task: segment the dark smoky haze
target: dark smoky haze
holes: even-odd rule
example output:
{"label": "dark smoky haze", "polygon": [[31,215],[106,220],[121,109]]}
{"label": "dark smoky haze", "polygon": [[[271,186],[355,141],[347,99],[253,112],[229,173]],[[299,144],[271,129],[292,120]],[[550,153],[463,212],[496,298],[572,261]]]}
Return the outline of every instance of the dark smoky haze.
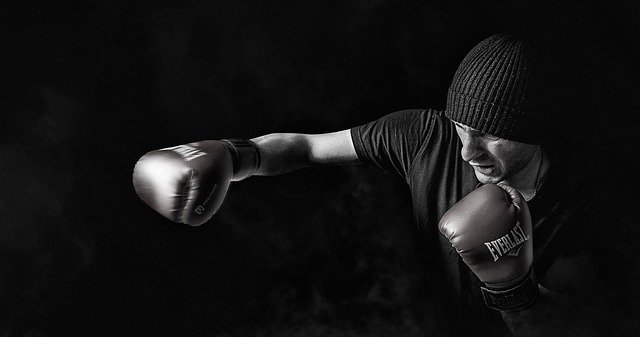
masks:
{"label": "dark smoky haze", "polygon": [[504,29],[529,34],[541,47],[549,121],[590,146],[611,149],[612,174],[623,174],[638,154],[637,127],[632,121],[639,111],[640,9],[631,1],[609,1],[596,4],[536,5],[524,2],[326,1],[164,1],[17,1],[0,3],[0,74],[3,95],[0,104],[0,336],[428,336],[432,328],[422,322],[429,313],[420,266],[408,187],[391,176],[364,166],[305,169],[277,177],[255,177],[232,185],[224,205],[212,221],[194,228],[167,221],[137,198],[130,179],[136,160],[149,150],[206,139],[249,138],[273,132],[321,133],[346,129],[406,108],[445,108],[447,87],[459,62],[475,42]]}

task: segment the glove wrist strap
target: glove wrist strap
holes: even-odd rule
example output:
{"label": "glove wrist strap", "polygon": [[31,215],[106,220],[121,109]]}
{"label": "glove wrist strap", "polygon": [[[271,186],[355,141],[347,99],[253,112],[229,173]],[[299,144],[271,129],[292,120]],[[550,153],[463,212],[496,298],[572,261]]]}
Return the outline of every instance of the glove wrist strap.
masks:
{"label": "glove wrist strap", "polygon": [[524,310],[532,306],[538,298],[539,293],[537,281],[532,266],[525,277],[515,285],[506,289],[492,289],[485,287],[481,287],[481,291],[484,298],[485,303],[489,308],[501,311],[510,312],[515,312]]}
{"label": "glove wrist strap", "polygon": [[260,153],[255,143],[250,140],[244,139],[223,139],[222,142],[231,154],[233,166],[233,176],[232,181],[239,181],[251,176],[260,168]]}

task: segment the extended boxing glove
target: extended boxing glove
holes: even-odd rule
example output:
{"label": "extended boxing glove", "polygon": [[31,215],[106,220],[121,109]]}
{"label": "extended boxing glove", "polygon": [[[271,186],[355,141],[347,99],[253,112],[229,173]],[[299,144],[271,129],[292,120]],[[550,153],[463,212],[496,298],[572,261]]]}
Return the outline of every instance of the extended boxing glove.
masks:
{"label": "extended boxing glove", "polygon": [[252,141],[238,139],[228,140],[208,140],[151,151],[142,156],[135,165],[132,177],[134,188],[141,199],[153,209],[170,220],[194,226],[201,225],[213,217],[225,199],[231,181],[238,181],[252,175],[260,165],[259,151]]}
{"label": "extended boxing glove", "polygon": [[534,303],[538,295],[538,289],[532,267],[533,259],[532,229],[530,213],[527,204],[516,189],[507,185],[486,184],[471,192],[447,211],[440,221],[439,228],[442,234],[446,236],[468,266],[486,286],[481,288],[486,305],[493,309],[508,311],[518,311],[529,307]]}

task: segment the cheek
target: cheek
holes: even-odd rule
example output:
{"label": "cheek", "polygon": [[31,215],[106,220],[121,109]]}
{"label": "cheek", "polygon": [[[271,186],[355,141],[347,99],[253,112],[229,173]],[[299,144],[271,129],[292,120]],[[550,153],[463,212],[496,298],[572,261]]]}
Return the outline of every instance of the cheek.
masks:
{"label": "cheek", "polygon": [[528,148],[525,148],[516,146],[512,146],[512,144],[495,144],[492,152],[496,161],[499,165],[504,173],[514,172],[522,168],[526,164],[527,160],[530,156],[530,152]]}
{"label": "cheek", "polygon": [[503,172],[509,169],[511,164],[513,163],[516,155],[510,148],[507,144],[503,144],[499,142],[488,145],[487,151],[492,158],[495,163]]}

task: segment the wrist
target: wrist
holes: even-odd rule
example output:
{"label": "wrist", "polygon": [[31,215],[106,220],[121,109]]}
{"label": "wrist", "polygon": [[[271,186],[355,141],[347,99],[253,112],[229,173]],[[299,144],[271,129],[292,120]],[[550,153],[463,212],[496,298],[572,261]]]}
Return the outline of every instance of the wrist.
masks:
{"label": "wrist", "polygon": [[249,177],[255,173],[260,168],[260,153],[255,143],[250,140],[242,139],[223,139],[222,141],[225,146],[231,155],[233,167],[233,176],[232,181],[239,181]]}
{"label": "wrist", "polygon": [[505,312],[516,312],[528,309],[535,303],[539,296],[537,280],[532,266],[524,278],[512,286],[505,288],[492,287],[488,285],[480,288],[485,302],[488,308]]}

